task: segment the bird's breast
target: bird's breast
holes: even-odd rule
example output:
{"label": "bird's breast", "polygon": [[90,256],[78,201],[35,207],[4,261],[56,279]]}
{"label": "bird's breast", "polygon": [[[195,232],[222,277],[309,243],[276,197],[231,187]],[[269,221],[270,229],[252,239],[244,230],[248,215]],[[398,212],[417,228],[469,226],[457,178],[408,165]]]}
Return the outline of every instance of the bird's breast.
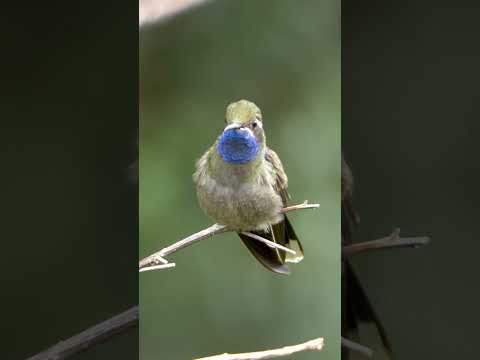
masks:
{"label": "bird's breast", "polygon": [[276,193],[271,183],[266,179],[259,179],[246,183],[234,183],[230,184],[220,183],[213,178],[207,175],[204,181],[197,183],[197,193],[200,205],[203,210],[218,223],[229,226],[235,229],[245,231],[249,230],[264,229],[269,225],[281,221],[283,217],[280,212],[282,205],[281,197]]}

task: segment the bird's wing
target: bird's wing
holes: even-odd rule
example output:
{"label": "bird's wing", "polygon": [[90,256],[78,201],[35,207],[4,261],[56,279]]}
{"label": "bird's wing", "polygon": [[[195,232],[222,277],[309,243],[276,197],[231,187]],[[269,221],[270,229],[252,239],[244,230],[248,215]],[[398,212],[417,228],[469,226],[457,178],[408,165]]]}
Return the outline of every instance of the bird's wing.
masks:
{"label": "bird's wing", "polygon": [[207,178],[208,165],[209,157],[211,156],[211,152],[209,148],[202,156],[202,157],[197,160],[195,166],[195,171],[193,175],[193,179],[195,183],[195,184],[199,185],[202,182]]}
{"label": "bird's wing", "polygon": [[[277,241],[283,245],[285,245],[293,250],[298,254],[295,255],[282,253],[282,259],[287,262],[297,263],[303,259],[304,255],[302,246],[287,217],[284,214],[284,221],[281,222],[272,226],[272,230],[275,241]],[[271,149],[267,148],[265,159],[271,164],[274,174],[275,180],[274,187],[275,191],[281,196],[284,208],[287,204],[288,200],[290,197],[287,190],[288,184],[288,178],[284,170],[280,159],[276,153]]]}
{"label": "bird's wing", "polygon": [[287,190],[288,184],[288,178],[283,168],[283,166],[277,154],[271,149],[267,148],[265,159],[271,164],[274,174],[275,179],[274,188],[277,193],[281,196],[283,202],[283,206],[286,206],[289,198],[289,194]]}
{"label": "bird's wing", "polygon": [[[286,263],[297,263],[303,259],[303,249],[287,217],[285,215],[283,220],[276,224],[271,225],[269,231],[253,231],[254,234],[261,236],[267,239],[288,247],[295,251],[296,255],[273,249],[243,234],[239,234],[243,242],[256,258],[268,269],[276,273],[283,274],[291,273]],[[282,197],[283,206],[286,206],[289,196],[287,191],[288,179],[278,155],[272,150],[267,148],[265,157],[266,161],[270,163],[274,177],[274,190]]]}

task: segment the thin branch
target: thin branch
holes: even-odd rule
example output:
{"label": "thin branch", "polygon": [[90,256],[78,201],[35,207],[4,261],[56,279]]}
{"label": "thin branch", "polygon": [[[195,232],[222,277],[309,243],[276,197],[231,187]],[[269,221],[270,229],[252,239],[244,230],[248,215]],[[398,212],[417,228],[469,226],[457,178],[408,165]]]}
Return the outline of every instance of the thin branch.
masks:
{"label": "thin branch", "polygon": [[215,224],[207,228],[175,243],[143,259],[139,263],[139,270],[147,267],[156,266],[163,262],[159,259],[164,259],[164,257],[168,255],[176,252],[201,240],[229,231],[228,227],[224,225]]}
{"label": "thin branch", "polygon": [[297,255],[295,251],[283,246],[279,244],[264,238],[258,235],[248,232],[242,232],[242,234],[243,234],[250,237],[251,238],[261,242],[272,248],[276,248],[289,253],[293,255]]}
{"label": "thin branch", "polygon": [[[177,242],[150,255],[139,262],[139,271],[147,271],[143,269],[154,270],[150,267],[156,267],[159,269],[163,269],[168,267],[157,267],[158,266],[166,263],[165,257],[182,249],[200,241],[214,236],[220,234],[236,230],[231,229],[224,225],[215,224],[201,231],[191,235]],[[310,204],[306,201],[301,204],[283,208],[280,212],[285,213],[295,211],[309,209],[315,209],[319,207],[319,204]],[[249,233],[248,236],[265,243],[269,242],[268,245],[282,249],[282,250],[287,251],[280,245],[272,243],[265,239],[261,238],[261,240]],[[293,250],[287,249],[290,253]]]}
{"label": "thin branch", "polygon": [[111,338],[116,335],[125,331],[138,324],[138,305],[128,310],[88,329],[64,341],[62,341],[46,350],[27,359],[28,360],[61,360],[89,349],[90,348]]}
{"label": "thin branch", "polygon": [[300,204],[291,206],[283,208],[281,211],[281,213],[285,213],[284,214],[292,211],[310,209],[315,209],[320,207],[320,204],[309,204],[307,200]]}
{"label": "thin branch", "polygon": [[260,360],[288,356],[296,353],[310,351],[321,351],[324,346],[324,338],[318,338],[306,342],[301,344],[291,346],[287,346],[277,349],[255,352],[248,353],[230,354],[226,353],[209,357],[199,358],[195,360]]}
{"label": "thin branch", "polygon": [[206,0],[139,0],[139,26],[143,26],[147,24],[159,21],[179,14],[202,3],[206,2]]}
{"label": "thin branch", "polygon": [[400,237],[400,229],[395,229],[389,236],[372,241],[362,242],[350,245],[344,246],[342,249],[342,257],[344,258],[361,253],[369,251],[383,250],[396,248],[400,248],[411,247],[415,248],[429,243],[430,239],[429,237],[418,237],[404,238]]}
{"label": "thin branch", "polygon": [[368,347],[342,337],[341,340],[341,346],[342,346],[351,350],[359,353],[367,357],[371,358],[373,355],[373,350],[372,350]]}
{"label": "thin branch", "polygon": [[177,265],[174,263],[165,263],[167,264],[163,264],[146,267],[139,270],[139,272],[143,272],[155,270],[161,270],[174,267]]}

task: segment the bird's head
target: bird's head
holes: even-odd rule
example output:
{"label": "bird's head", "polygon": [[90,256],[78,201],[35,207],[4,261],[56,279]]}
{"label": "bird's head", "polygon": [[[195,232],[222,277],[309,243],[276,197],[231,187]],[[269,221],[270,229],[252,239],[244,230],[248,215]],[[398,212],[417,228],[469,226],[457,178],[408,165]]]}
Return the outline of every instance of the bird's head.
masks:
{"label": "bird's head", "polygon": [[252,102],[245,100],[239,100],[228,105],[226,111],[225,118],[227,125],[234,124],[234,123],[239,124],[246,126],[252,123],[256,120],[262,122],[262,115],[260,110],[257,105]]}
{"label": "bird's head", "polygon": [[260,109],[252,102],[245,100],[241,100],[227,105],[225,118],[226,126],[221,135],[217,144],[217,153],[227,162],[233,164],[245,164],[255,159],[265,145],[265,137],[263,129],[262,116]]}

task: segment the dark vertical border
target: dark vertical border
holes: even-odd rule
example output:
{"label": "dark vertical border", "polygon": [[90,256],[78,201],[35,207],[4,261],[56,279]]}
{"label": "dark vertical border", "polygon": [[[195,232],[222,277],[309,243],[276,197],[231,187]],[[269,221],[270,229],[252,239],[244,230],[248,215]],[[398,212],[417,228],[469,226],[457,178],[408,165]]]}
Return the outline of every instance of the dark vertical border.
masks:
{"label": "dark vertical border", "polygon": [[[406,249],[360,256],[352,260],[367,293],[384,324],[392,342],[395,359],[463,359],[476,357],[477,307],[480,300],[476,264],[480,243],[477,238],[479,193],[478,135],[480,112],[478,102],[480,47],[479,7],[477,3],[465,1],[457,2],[360,2],[344,0],[342,18],[342,142],[355,178],[354,203],[362,218],[356,238],[360,241],[371,240],[392,231],[393,227],[400,227],[404,236],[427,235],[433,239],[429,245],[420,249]],[[379,345],[375,333],[364,332],[363,341]]]}
{"label": "dark vertical border", "polygon": [[[136,2],[107,2],[21,4],[22,8],[3,8],[1,16],[1,94],[0,124],[2,177],[1,184],[2,227],[0,231],[2,242],[2,259],[0,263],[2,290],[2,359],[24,359],[138,304],[138,215],[137,186],[128,168],[137,157],[138,95],[138,9]],[[133,359],[138,357],[138,336],[135,328],[124,335],[82,354],[79,359]]]}

